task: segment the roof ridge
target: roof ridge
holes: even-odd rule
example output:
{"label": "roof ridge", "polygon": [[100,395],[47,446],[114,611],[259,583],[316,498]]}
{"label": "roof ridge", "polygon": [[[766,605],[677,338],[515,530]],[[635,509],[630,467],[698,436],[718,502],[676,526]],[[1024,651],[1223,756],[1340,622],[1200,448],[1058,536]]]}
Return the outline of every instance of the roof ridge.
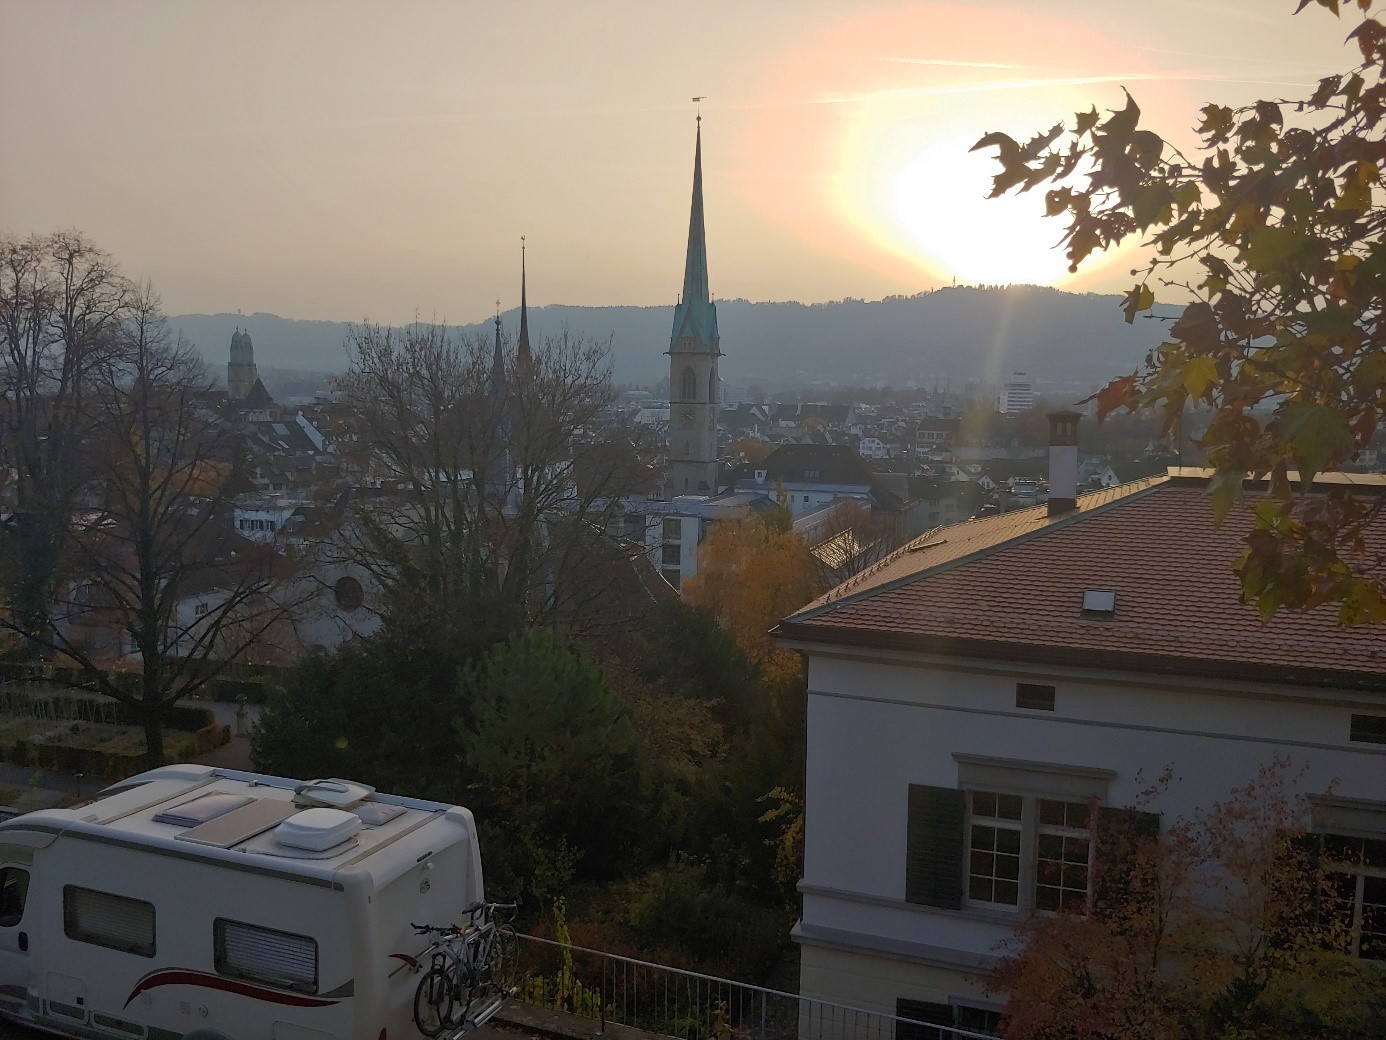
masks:
{"label": "roof ridge", "polygon": [[[904,555],[921,547],[925,541],[941,533],[975,523],[987,523],[1007,518],[1014,524],[1025,510],[1016,510],[990,517],[969,519],[957,524],[937,527],[915,538],[867,569],[831,590],[818,600],[782,620],[786,622],[802,622],[818,617],[842,606],[857,602],[871,594],[882,593],[908,584],[925,576],[944,572],[1007,549],[1021,542],[1041,537],[1052,531],[1064,529],[1088,517],[1104,513],[1117,506],[1148,494],[1163,486],[1175,486],[1167,473],[1143,478],[1110,488],[1089,492],[1079,497],[1079,501],[1091,495],[1111,495],[1110,500],[1082,509],[1074,509],[1037,529],[1024,531],[998,542],[985,545],[969,553],[928,566],[891,580],[838,597],[833,595],[850,583],[858,587],[871,574],[878,572]],[[1047,510],[1047,506],[1035,505],[1028,510]],[[1122,495],[1113,494],[1127,488]]]}

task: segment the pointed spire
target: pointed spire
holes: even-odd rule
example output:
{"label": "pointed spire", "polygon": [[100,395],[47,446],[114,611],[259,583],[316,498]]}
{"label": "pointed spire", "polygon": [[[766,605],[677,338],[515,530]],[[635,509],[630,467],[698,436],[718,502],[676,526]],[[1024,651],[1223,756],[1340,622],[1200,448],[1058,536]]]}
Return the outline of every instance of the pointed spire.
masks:
{"label": "pointed spire", "polygon": [[495,340],[491,376],[491,393],[498,396],[504,391],[505,380],[502,338],[502,324],[500,314],[500,303],[499,298],[496,302],[495,333]]}
{"label": "pointed spire", "polygon": [[521,236],[522,252],[522,275],[520,323],[517,348],[517,362],[521,368],[526,369],[532,364],[532,354],[528,329],[527,312],[525,247],[525,236]]}
{"label": "pointed spire", "polygon": [[707,265],[701,162],[701,114],[697,118],[697,130],[694,172],[687,253],[682,302],[687,303],[706,303],[710,301]]}

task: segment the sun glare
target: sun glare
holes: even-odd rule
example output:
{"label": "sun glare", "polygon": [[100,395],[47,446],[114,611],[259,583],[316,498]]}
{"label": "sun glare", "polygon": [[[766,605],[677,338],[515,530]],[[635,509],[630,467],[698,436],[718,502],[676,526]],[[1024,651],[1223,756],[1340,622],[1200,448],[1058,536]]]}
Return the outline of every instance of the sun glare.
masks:
{"label": "sun glare", "polygon": [[1122,104],[1121,82],[1142,79],[1142,95],[1163,108],[1175,103],[1180,88],[1149,71],[1148,59],[1079,25],[1029,11],[982,10],[945,4],[889,5],[858,11],[830,27],[791,42],[767,69],[757,119],[744,146],[751,159],[741,185],[754,207],[782,222],[818,249],[889,275],[901,286],[1031,283],[1084,289],[1131,258],[1131,244],[1088,260],[1077,275],[1070,275],[1060,242],[1066,228],[1063,220],[1045,218],[1043,190],[987,200],[997,167],[993,151],[968,152],[984,132],[1003,131],[1022,139],[1091,106],[1110,107]]}
{"label": "sun glare", "polygon": [[1058,285],[1068,277],[1067,260],[1056,246],[1064,227],[1059,221],[1043,218],[1043,194],[987,200],[994,164],[989,157],[968,153],[969,141],[954,139],[928,145],[894,174],[891,198],[895,237],[900,239],[910,255],[922,259],[926,267],[962,283]]}

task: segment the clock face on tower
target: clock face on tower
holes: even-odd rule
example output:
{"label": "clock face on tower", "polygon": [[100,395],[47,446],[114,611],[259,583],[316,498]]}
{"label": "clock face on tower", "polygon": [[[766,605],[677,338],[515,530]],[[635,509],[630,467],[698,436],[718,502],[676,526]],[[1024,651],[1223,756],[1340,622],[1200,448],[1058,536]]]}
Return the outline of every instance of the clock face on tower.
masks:
{"label": "clock face on tower", "polygon": [[689,407],[684,407],[680,414],[682,421],[686,424],[691,424],[695,418],[695,410]]}

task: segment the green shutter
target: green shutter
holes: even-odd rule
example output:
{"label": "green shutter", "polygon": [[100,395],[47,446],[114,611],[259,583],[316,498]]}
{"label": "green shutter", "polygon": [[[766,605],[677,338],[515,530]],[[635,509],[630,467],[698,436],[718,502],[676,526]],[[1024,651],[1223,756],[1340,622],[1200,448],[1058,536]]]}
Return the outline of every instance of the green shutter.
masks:
{"label": "green shutter", "polygon": [[965,827],[965,792],[956,789],[909,785],[905,899],[909,902],[949,909],[961,909],[963,896],[963,862]]}
{"label": "green shutter", "polygon": [[1095,912],[1112,916],[1126,916],[1137,910],[1143,901],[1154,894],[1154,886],[1157,882],[1158,855],[1153,846],[1159,835],[1159,815],[1128,808],[1103,807],[1098,810],[1097,829],[1095,836],[1096,856],[1093,901]]}

